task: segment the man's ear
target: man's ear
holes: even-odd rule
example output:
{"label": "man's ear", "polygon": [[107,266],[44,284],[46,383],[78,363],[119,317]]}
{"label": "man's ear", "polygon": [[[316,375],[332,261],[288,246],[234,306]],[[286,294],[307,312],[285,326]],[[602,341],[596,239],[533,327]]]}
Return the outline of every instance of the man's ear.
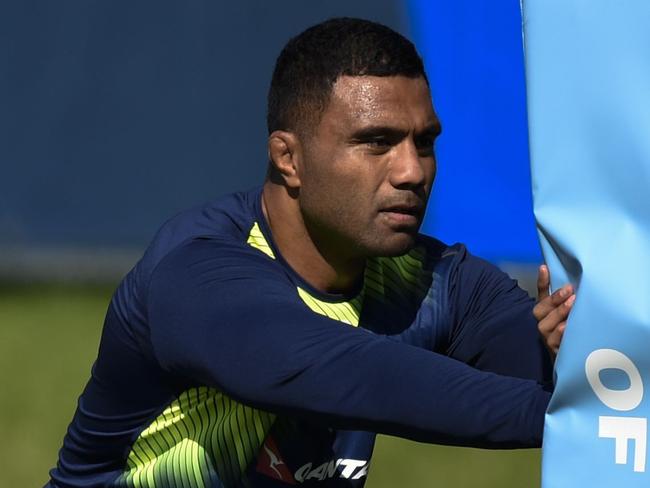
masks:
{"label": "man's ear", "polygon": [[301,149],[300,142],[295,133],[286,131],[276,130],[269,135],[268,142],[268,154],[272,167],[282,179],[288,188],[297,189],[301,186],[300,177],[299,177],[301,161]]}

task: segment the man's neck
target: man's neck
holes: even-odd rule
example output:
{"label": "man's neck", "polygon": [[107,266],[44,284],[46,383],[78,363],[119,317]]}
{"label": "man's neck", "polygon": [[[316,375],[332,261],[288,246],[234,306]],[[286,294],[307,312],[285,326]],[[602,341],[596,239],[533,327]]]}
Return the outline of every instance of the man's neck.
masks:
{"label": "man's neck", "polygon": [[264,186],[262,196],[262,209],[272,234],[276,246],[284,259],[304,280],[317,289],[326,293],[350,293],[358,288],[363,277],[365,258],[353,258],[345,256],[341,249],[327,249],[327,243],[317,242],[317,238],[309,232],[295,200],[288,193],[284,186],[267,181]]}

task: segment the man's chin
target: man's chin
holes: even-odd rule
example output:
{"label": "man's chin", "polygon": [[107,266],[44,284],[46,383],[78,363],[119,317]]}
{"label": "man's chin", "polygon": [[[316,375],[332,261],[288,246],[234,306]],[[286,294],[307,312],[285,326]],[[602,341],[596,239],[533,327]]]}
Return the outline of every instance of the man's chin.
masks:
{"label": "man's chin", "polygon": [[376,243],[374,249],[370,250],[372,257],[395,257],[403,255],[409,252],[415,245],[417,241],[417,233],[403,233],[396,233]]}

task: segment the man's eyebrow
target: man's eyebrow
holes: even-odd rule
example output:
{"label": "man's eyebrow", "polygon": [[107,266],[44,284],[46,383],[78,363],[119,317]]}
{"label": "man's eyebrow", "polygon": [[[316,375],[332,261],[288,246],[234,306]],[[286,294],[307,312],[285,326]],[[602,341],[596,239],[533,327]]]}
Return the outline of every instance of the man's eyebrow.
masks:
{"label": "man's eyebrow", "polygon": [[[407,131],[395,127],[378,125],[376,126],[370,126],[362,128],[354,132],[351,136],[351,140],[359,140],[363,141],[381,137],[396,138],[402,138],[407,135]],[[416,137],[427,136],[437,137],[441,133],[442,129],[440,122],[434,122],[415,134]]]}
{"label": "man's eyebrow", "polygon": [[426,135],[428,136],[432,136],[436,137],[441,134],[442,130],[442,126],[441,126],[440,122],[437,121],[429,125],[423,130],[422,131],[417,133],[416,136]]}
{"label": "man's eyebrow", "polygon": [[405,137],[408,132],[395,127],[385,126],[367,126],[356,131],[351,135],[351,139],[356,140],[369,140],[380,137],[399,138]]}

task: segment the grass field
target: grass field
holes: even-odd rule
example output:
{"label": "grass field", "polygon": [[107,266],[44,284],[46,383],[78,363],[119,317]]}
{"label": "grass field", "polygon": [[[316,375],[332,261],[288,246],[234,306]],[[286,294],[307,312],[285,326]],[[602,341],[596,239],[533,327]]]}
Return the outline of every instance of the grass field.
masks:
{"label": "grass field", "polygon": [[[0,457],[5,465],[0,471],[0,487],[38,487],[45,483],[48,469],[55,463],[57,451],[96,353],[103,315],[112,291],[110,287],[86,286],[20,286],[2,285],[0,289],[0,383],[2,390],[0,405]],[[488,451],[423,445],[400,439],[380,437],[375,453],[368,485],[372,488],[397,487],[456,487],[533,488],[539,485],[539,467],[540,455],[538,450],[510,451]]]}

